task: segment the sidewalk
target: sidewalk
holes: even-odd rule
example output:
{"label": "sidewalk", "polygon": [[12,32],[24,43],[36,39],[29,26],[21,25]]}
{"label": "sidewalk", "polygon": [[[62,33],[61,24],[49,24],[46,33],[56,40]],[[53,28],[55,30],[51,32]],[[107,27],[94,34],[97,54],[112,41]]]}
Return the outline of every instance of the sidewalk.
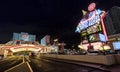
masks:
{"label": "sidewalk", "polygon": [[[83,62],[85,63],[76,63],[84,66],[86,66],[96,68],[103,70],[109,71],[112,72],[120,72],[120,65],[116,65],[108,66],[97,64],[87,63]],[[74,61],[73,63],[75,63]]]}
{"label": "sidewalk", "polygon": [[117,65],[107,66],[99,64],[90,63],[84,62],[73,61],[61,59],[51,58],[53,59],[49,58],[45,58],[48,59],[54,60],[57,61],[61,61],[69,63],[71,63],[75,64],[89,67],[98,69],[102,70],[106,72],[120,72],[120,65]]}
{"label": "sidewalk", "polygon": [[97,64],[87,63],[80,63],[78,64],[86,66],[96,68],[108,71],[109,72],[120,72],[120,65],[118,65],[106,66]]}
{"label": "sidewalk", "polygon": [[109,68],[111,72],[120,72],[120,65],[115,65],[108,68],[108,70]]}

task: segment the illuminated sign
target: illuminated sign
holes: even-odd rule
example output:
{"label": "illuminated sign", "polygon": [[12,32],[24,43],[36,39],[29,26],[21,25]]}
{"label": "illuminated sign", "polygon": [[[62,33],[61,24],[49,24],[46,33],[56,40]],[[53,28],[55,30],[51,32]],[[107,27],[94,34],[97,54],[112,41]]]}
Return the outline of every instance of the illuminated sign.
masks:
{"label": "illuminated sign", "polygon": [[120,50],[120,42],[113,42],[113,46],[115,50]]}
{"label": "illuminated sign", "polygon": [[33,46],[34,47],[36,45],[30,44],[23,44],[20,46]]}
{"label": "illuminated sign", "polygon": [[109,41],[116,41],[118,39],[116,38],[110,38]]}
{"label": "illuminated sign", "polygon": [[81,31],[81,35],[82,37],[95,33],[102,31],[102,27],[100,23],[96,24],[92,26],[88,27],[88,28]]}
{"label": "illuminated sign", "polygon": [[[101,48],[102,44],[101,42],[95,42],[90,44],[93,46],[95,52],[96,51],[97,51]],[[81,45],[84,50],[85,50],[89,49],[87,48],[89,44],[83,44]]]}
{"label": "illuminated sign", "polygon": [[118,41],[120,41],[120,38],[117,38]]}
{"label": "illuminated sign", "polygon": [[83,43],[88,43],[88,40],[83,40],[82,43],[85,44]]}
{"label": "illuminated sign", "polygon": [[82,37],[88,35],[87,32],[87,30],[83,30],[81,33],[81,35]]}
{"label": "illuminated sign", "polygon": [[10,49],[12,52],[25,51],[39,51],[43,48],[42,47],[29,44],[22,44],[24,45],[19,45],[11,47]]}
{"label": "illuminated sign", "polygon": [[90,34],[95,33],[101,31],[102,31],[102,29],[101,24],[96,24],[88,28],[87,29],[87,33]]}
{"label": "illuminated sign", "polygon": [[88,11],[93,11],[95,9],[96,5],[95,3],[91,3],[88,7]]}
{"label": "illuminated sign", "polygon": [[93,11],[89,13],[88,18],[88,19],[83,18],[80,22],[78,26],[77,27],[76,31],[79,32],[84,29],[97,23],[100,22],[100,15],[102,12],[102,11],[98,9],[98,10]]}
{"label": "illuminated sign", "polygon": [[28,33],[21,32],[21,40],[28,41],[29,41],[29,37]]}
{"label": "illuminated sign", "polygon": [[[104,41],[108,40],[108,39],[105,27],[103,20],[103,19],[105,15],[105,11],[103,11],[99,9],[95,9],[96,5],[95,3],[91,3],[88,7],[88,12],[84,11],[85,10],[82,10],[83,14],[83,17],[80,21],[77,27],[75,32],[77,32],[81,33],[82,36],[86,36],[85,35],[87,36],[91,34],[99,32],[103,32],[103,33],[105,37]],[[84,30],[87,30],[87,33],[84,32]],[[100,39],[103,40],[103,38]]]}
{"label": "illuminated sign", "polygon": [[18,49],[14,48],[10,48],[11,51],[13,52],[26,51],[35,51],[36,52],[41,50],[41,48],[35,49],[37,48],[16,48]]}
{"label": "illuminated sign", "polygon": [[100,39],[99,40],[99,35],[97,34],[93,34],[89,36],[89,40],[90,42],[99,41]]}
{"label": "illuminated sign", "polygon": [[100,41],[105,42],[106,42],[106,38],[104,34],[99,34]]}
{"label": "illuminated sign", "polygon": [[23,32],[19,33],[13,33],[13,40],[17,40],[30,41],[36,41],[36,35],[33,35]]}

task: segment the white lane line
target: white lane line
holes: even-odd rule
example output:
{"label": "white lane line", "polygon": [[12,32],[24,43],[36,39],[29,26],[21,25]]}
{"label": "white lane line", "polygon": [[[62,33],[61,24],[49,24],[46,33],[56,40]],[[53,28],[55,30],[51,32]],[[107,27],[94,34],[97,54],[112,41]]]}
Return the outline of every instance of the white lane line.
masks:
{"label": "white lane line", "polygon": [[26,60],[27,58],[28,62],[32,62],[31,61],[29,58],[30,57],[26,57]]}
{"label": "white lane line", "polygon": [[25,61],[24,56],[23,58],[23,64]]}
{"label": "white lane line", "polygon": [[26,62],[30,70],[30,72],[34,72],[33,71],[29,63],[27,62]]}
{"label": "white lane line", "polygon": [[4,72],[8,72],[8,71],[13,69],[23,64],[24,63],[21,63],[17,65],[12,67],[13,68],[10,68],[4,71]]}

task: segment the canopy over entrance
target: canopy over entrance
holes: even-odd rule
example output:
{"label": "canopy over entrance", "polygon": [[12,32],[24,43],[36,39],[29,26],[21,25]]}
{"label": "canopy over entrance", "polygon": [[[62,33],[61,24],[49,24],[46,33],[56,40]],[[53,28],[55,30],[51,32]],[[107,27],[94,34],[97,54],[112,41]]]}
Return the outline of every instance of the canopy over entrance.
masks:
{"label": "canopy over entrance", "polygon": [[15,52],[26,51],[30,51],[37,52],[42,50],[43,48],[44,50],[44,47],[40,45],[27,44],[20,44],[22,45],[17,45],[11,46],[5,45],[1,47],[4,48],[13,52],[14,53]]}

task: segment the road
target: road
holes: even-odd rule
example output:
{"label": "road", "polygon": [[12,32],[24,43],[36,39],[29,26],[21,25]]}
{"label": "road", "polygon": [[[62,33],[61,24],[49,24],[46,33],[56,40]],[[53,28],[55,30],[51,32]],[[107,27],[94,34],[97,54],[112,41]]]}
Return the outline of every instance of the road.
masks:
{"label": "road", "polygon": [[0,60],[0,72],[3,72],[8,69],[22,62],[22,57],[20,56],[16,57],[18,56],[12,56],[3,60]]}
{"label": "road", "polygon": [[[30,66],[32,70],[31,72],[33,71],[34,72],[105,72],[105,71],[94,69],[96,68],[92,68],[83,66],[70,63],[68,63],[61,61],[57,61],[44,58],[32,57],[27,56],[23,57],[19,56],[15,56],[13,57],[7,58],[1,61],[0,62],[0,72],[4,72],[4,71],[9,69],[12,68],[12,67],[24,62],[26,63],[26,62],[30,64],[27,66]],[[23,72],[22,70],[23,70],[26,68],[22,66],[18,72]],[[11,72],[10,70],[7,72]],[[15,68],[14,70],[12,72],[14,72]],[[25,70],[24,72],[27,72]]]}
{"label": "road", "polygon": [[30,64],[34,72],[104,72],[106,71],[98,70],[93,68],[82,66],[69,63],[68,63],[57,61],[46,59],[34,58],[30,58],[31,61]]}

